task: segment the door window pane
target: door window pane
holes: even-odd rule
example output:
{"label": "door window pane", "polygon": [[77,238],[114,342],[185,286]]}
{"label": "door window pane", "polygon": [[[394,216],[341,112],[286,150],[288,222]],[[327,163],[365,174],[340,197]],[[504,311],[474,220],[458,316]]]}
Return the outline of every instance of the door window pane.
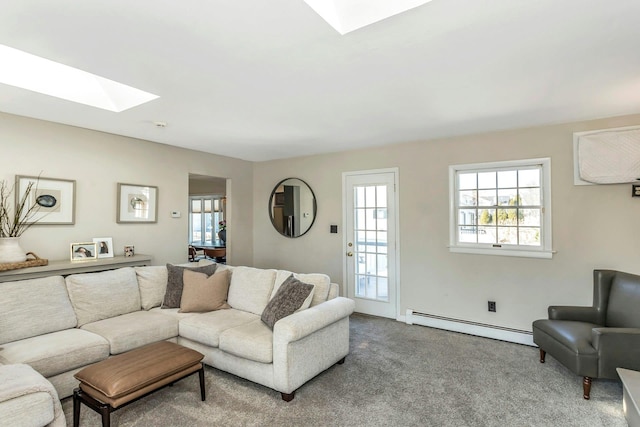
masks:
{"label": "door window pane", "polygon": [[356,265],[356,297],[377,300],[388,300],[387,263],[387,254],[388,250],[387,233],[388,228],[387,189],[387,185],[368,185],[366,186],[355,187],[354,214],[356,233],[355,257]]}

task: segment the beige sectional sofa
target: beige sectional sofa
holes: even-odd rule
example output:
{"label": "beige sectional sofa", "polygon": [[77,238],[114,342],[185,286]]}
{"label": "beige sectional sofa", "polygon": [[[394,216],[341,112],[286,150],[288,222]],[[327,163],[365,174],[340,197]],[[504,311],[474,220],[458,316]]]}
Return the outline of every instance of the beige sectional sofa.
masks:
{"label": "beige sectional sofa", "polygon": [[[328,276],[321,274],[294,275],[300,280],[315,285],[310,307],[278,320],[272,330],[261,321],[261,314],[284,280],[292,274],[288,271],[219,265],[217,270],[230,269],[228,303],[232,308],[202,313],[181,313],[178,308],[161,308],[167,284],[167,266],[130,267],[99,273],[91,273],[0,283],[0,365],[27,364],[50,382],[61,399],[70,396],[77,383],[73,375],[85,366],[152,342],[170,340],[204,353],[207,364],[281,392],[284,400],[291,400],[296,389],[315,376],[343,359],[349,353],[349,315],[355,310],[353,301],[338,296],[338,285],[330,283]],[[0,421],[5,415],[3,398],[0,393]]]}

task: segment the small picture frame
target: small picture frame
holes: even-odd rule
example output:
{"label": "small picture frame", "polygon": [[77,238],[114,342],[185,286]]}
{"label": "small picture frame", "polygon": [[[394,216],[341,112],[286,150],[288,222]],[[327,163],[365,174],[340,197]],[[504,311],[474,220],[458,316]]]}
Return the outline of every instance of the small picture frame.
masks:
{"label": "small picture frame", "polygon": [[117,196],[117,212],[116,223],[157,223],[158,199],[158,187],[152,186],[118,183]]}
{"label": "small picture frame", "polygon": [[124,256],[127,257],[132,257],[136,254],[135,253],[134,245],[128,245],[124,246]]}
{"label": "small picture frame", "polygon": [[92,239],[96,246],[97,258],[109,258],[114,257],[113,246],[113,242],[111,237],[101,237],[97,238]]}
{"label": "small picture frame", "polygon": [[75,190],[76,180],[71,180],[57,179],[33,176],[26,176],[16,175],[16,190],[15,194],[16,202],[16,207],[23,197],[30,183],[34,183],[26,204],[30,205],[36,204],[40,207],[33,215],[30,222],[36,225],[67,224],[71,225],[75,224]]}
{"label": "small picture frame", "polygon": [[97,244],[94,242],[84,242],[80,243],[70,243],[70,261],[82,261],[93,260],[97,259]]}

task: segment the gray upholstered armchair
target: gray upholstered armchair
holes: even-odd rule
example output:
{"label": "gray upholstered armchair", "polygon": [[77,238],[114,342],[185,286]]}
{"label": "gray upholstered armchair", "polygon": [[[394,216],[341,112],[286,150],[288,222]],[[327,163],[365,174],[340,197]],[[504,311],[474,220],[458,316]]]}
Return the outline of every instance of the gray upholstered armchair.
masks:
{"label": "gray upholstered armchair", "polygon": [[611,270],[594,270],[594,288],[593,307],[553,306],[548,307],[548,319],[533,321],[533,341],[540,347],[540,362],[544,364],[546,352],[579,376],[583,376],[583,398],[589,399],[592,378],[619,379],[615,369],[619,367],[640,371],[640,276]]}

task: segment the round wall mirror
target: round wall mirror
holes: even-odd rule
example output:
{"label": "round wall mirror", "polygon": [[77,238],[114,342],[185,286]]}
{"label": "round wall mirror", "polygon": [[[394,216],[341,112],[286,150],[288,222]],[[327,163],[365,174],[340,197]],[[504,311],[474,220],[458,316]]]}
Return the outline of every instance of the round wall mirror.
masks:
{"label": "round wall mirror", "polygon": [[272,191],[269,203],[269,213],[271,221],[275,229],[281,234],[289,238],[299,237],[305,234],[311,227],[315,220],[317,208],[315,196],[308,184],[302,180],[297,178],[288,178],[279,182]]}

